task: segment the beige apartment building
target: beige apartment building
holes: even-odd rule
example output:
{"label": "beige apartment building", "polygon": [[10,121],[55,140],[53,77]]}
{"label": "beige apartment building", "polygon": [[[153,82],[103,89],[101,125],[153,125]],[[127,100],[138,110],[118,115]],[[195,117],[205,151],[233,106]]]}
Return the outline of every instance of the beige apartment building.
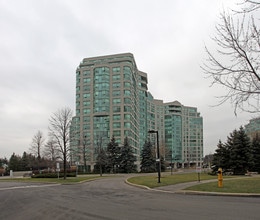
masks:
{"label": "beige apartment building", "polygon": [[71,161],[80,165],[87,164],[89,171],[92,170],[96,162],[97,151],[101,148],[105,148],[113,135],[117,143],[122,146],[124,142],[124,138],[128,137],[129,142],[137,158],[137,165],[139,165],[142,148],[145,142],[151,135],[147,134],[149,130],[158,130],[160,139],[160,145],[164,155],[165,160],[169,163],[171,162],[178,163],[182,165],[195,163],[199,164],[202,159],[203,151],[203,125],[202,118],[194,107],[186,107],[177,102],[165,103],[161,100],[154,99],[152,95],[148,92],[148,81],[146,73],[138,70],[134,57],[131,53],[125,53],[112,55],[87,58],[84,58],[76,70],[76,113],[71,128]]}

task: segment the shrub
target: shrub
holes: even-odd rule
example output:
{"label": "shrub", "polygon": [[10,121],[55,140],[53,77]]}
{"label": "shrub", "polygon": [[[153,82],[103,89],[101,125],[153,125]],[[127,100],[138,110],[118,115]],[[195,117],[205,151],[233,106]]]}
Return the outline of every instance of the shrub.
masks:
{"label": "shrub", "polygon": [[[30,177],[35,178],[58,178],[58,173],[45,173],[41,174],[34,174]],[[76,173],[67,173],[67,175],[65,176],[69,177],[76,177]],[[62,178],[60,177],[64,177],[64,174],[63,173],[59,173],[59,177]]]}

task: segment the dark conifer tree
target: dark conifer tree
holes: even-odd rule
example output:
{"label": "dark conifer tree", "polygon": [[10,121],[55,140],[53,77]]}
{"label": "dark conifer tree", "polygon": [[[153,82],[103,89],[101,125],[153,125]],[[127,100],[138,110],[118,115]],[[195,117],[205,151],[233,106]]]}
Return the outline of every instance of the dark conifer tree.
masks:
{"label": "dark conifer tree", "polygon": [[151,142],[149,141],[144,144],[141,155],[141,172],[156,172],[156,162],[152,146]]}
{"label": "dark conifer tree", "polygon": [[112,136],[111,141],[108,143],[107,148],[108,163],[108,167],[111,173],[111,170],[114,174],[116,171],[116,169],[119,165],[120,149],[118,145],[118,143],[116,143],[114,136]]}
{"label": "dark conifer tree", "polygon": [[250,171],[256,172],[260,173],[260,135],[257,135],[253,138],[252,143],[252,163],[253,161],[252,167]]}
{"label": "dark conifer tree", "polygon": [[8,169],[10,170],[17,171],[21,171],[21,157],[17,155],[14,153],[13,153],[9,160]]}
{"label": "dark conifer tree", "polygon": [[25,152],[24,152],[21,159],[21,168],[23,171],[30,170],[29,165],[30,161],[29,160],[28,154]]}
{"label": "dark conifer tree", "polygon": [[[230,154],[227,145],[223,144],[220,139],[219,142],[217,146],[216,153],[214,153],[213,158],[212,164],[213,166],[213,172],[215,172],[219,169],[217,168],[223,168],[221,169],[225,170],[229,168],[229,164]],[[229,144],[231,144],[231,138],[229,141]]]}
{"label": "dark conifer tree", "polygon": [[120,162],[120,172],[126,173],[130,173],[137,172],[137,169],[135,164],[136,158],[133,153],[133,149],[132,148],[129,144],[128,139],[126,136],[124,140],[124,145],[121,149]]}
{"label": "dark conifer tree", "polygon": [[247,136],[243,127],[241,126],[239,130],[235,130],[233,133],[233,144],[230,150],[230,167],[233,171],[235,175],[241,174],[245,174],[248,170],[252,164],[251,146],[249,137]]}

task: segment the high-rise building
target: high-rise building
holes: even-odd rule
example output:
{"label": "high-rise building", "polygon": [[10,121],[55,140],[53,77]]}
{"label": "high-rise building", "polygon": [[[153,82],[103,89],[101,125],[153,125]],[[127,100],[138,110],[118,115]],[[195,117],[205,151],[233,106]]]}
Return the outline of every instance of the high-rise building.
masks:
{"label": "high-rise building", "polygon": [[73,120],[73,132],[75,137],[72,138],[72,144],[74,151],[73,160],[82,161],[82,146],[86,143],[88,163],[92,169],[95,162],[95,157],[98,147],[105,147],[113,135],[118,143],[122,144],[127,135],[129,143],[132,147],[136,156],[140,156],[140,149],[146,138],[145,130],[147,130],[145,116],[146,118],[147,77],[146,73],[138,71],[133,55],[129,53],[125,54],[120,54],[107,56],[88,58],[83,59],[76,71],[76,115]]}
{"label": "high-rise building", "polygon": [[201,162],[203,157],[203,119],[197,111],[197,108],[193,107],[184,106],[176,100],[175,102],[165,103],[164,106],[164,120],[165,146],[167,154],[166,155],[166,160],[176,164],[176,165],[184,167],[197,166],[201,166]]}
{"label": "high-rise building", "polygon": [[245,125],[245,130],[248,136],[252,139],[256,137],[256,135],[259,135],[260,137],[260,117],[256,117],[258,118],[254,118],[250,120],[249,119],[249,123]]}
{"label": "high-rise building", "polygon": [[203,142],[202,119],[197,112],[196,108],[186,107],[177,102],[169,103],[165,103],[161,100],[156,100],[148,91],[147,83],[148,85],[147,74],[138,70],[133,55],[130,53],[111,55],[83,59],[76,71],[76,114],[72,121],[71,132],[71,146],[72,152],[71,161],[87,165],[92,170],[95,163],[98,150],[101,147],[105,148],[113,135],[119,146],[123,146],[124,137],[128,137],[129,143],[132,146],[134,153],[137,157],[137,164],[139,164],[141,151],[144,144],[148,137],[148,130],[158,130],[160,140],[160,144],[164,157],[169,162],[173,162],[183,164],[200,163],[203,153]]}

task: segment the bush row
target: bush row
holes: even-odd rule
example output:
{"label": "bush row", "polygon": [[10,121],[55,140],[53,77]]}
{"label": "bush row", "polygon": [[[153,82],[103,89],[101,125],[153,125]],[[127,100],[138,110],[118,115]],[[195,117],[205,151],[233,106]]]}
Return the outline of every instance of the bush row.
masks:
{"label": "bush row", "polygon": [[[30,177],[35,178],[58,178],[58,173],[44,173],[40,174],[34,174]],[[76,177],[76,173],[67,173],[66,177]],[[59,177],[62,178],[64,177],[64,174],[63,173],[59,173]]]}

